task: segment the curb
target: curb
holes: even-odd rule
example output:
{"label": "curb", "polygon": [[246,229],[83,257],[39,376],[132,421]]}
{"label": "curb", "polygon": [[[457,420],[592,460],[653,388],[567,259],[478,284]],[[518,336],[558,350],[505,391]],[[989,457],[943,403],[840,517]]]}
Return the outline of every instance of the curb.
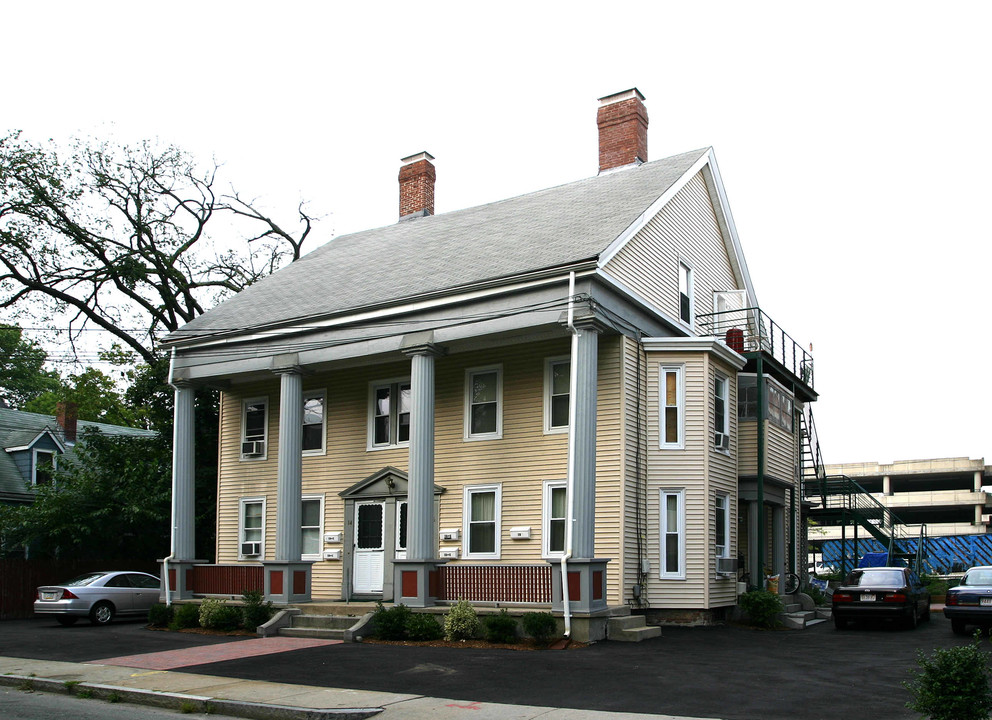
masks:
{"label": "curb", "polygon": [[0,685],[13,686],[26,692],[38,691],[78,696],[81,690],[89,691],[90,697],[104,700],[144,705],[178,711],[218,714],[258,720],[364,720],[382,712],[383,708],[351,708],[329,709],[302,708],[291,706],[222,699],[179,693],[164,692],[85,682],[71,683],[45,678],[10,674],[0,676]]}

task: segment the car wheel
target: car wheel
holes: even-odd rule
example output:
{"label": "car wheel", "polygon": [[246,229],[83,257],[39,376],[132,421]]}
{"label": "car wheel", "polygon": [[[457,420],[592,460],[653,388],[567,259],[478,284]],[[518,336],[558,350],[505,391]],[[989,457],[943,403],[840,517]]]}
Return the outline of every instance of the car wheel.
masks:
{"label": "car wheel", "polygon": [[102,601],[93,606],[90,612],[90,619],[93,624],[98,625],[104,625],[108,624],[113,620],[114,614],[114,607],[108,602]]}
{"label": "car wheel", "polygon": [[846,628],[848,624],[847,620],[842,619],[835,615],[834,614],[833,619],[836,630],[842,630]]}
{"label": "car wheel", "polygon": [[918,624],[918,618],[915,606],[911,608],[911,612],[909,616],[906,620],[906,625],[908,629],[915,629]]}
{"label": "car wheel", "polygon": [[58,623],[63,626],[72,626],[77,622],[79,618],[75,616],[65,616],[56,618]]}
{"label": "car wheel", "polygon": [[952,619],[951,622],[952,633],[959,635],[967,635],[966,623],[960,620],[956,619]]}

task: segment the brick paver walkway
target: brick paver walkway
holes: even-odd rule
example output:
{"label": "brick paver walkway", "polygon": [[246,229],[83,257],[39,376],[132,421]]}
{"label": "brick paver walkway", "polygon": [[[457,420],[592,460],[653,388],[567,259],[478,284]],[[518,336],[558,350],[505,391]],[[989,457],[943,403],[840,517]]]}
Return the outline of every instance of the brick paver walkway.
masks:
{"label": "brick paver walkway", "polygon": [[118,657],[89,661],[89,664],[121,666],[153,670],[168,670],[204,664],[284,652],[300,649],[338,644],[344,641],[336,640],[278,637],[263,638],[195,647],[184,649]]}

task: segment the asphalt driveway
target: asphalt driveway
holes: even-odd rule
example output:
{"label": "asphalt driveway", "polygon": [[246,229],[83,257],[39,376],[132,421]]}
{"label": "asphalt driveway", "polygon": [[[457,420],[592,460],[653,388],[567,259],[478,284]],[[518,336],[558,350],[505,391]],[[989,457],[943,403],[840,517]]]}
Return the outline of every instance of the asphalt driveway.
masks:
{"label": "asphalt driveway", "polygon": [[[802,631],[765,631],[735,626],[703,628],[665,628],[662,637],[636,644],[606,642],[575,650],[540,652],[412,647],[365,644],[335,644],[184,667],[186,671],[210,675],[310,685],[426,695],[472,701],[736,719],[836,719],[853,717],[916,718],[904,705],[910,697],[902,684],[915,668],[917,648],[929,652],[936,648],[965,644],[970,640],[952,635],[947,619],[936,613],[931,621],[912,631],[881,625],[838,631],[827,623]],[[227,642],[241,642],[245,639],[149,631],[139,623],[117,623],[102,629],[83,624],[65,629],[48,620],[0,622],[0,655],[81,662]]]}

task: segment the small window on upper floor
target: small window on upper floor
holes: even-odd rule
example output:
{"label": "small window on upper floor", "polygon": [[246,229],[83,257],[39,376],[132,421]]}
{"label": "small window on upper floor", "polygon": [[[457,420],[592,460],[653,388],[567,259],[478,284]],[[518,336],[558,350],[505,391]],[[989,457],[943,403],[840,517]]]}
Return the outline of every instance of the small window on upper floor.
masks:
{"label": "small window on upper floor", "polygon": [[54,471],[57,467],[57,455],[54,451],[40,450],[35,449],[33,453],[32,484],[36,486],[41,485],[47,485],[51,483]]}
{"label": "small window on upper floor", "polygon": [[[764,414],[767,420],[790,433],[794,433],[795,418],[794,401],[791,395],[775,382],[766,377],[765,386],[765,393]],[[738,375],[738,419],[746,421],[754,421],[758,419],[759,399],[756,375]]]}
{"label": "small window on upper floor", "polygon": [[688,325],[692,325],[693,299],[693,271],[685,262],[679,261],[679,314],[680,320]]}
{"label": "small window on upper floor", "polygon": [[566,358],[550,358],[545,361],[545,397],[544,401],[545,417],[545,433],[567,432],[569,424],[570,386],[570,359]]}
{"label": "small window on upper floor", "polygon": [[729,385],[726,377],[718,374],[714,379],[714,447],[718,450],[725,452],[729,451],[729,438],[730,428],[728,408]]}
{"label": "small window on upper floor", "polygon": [[370,387],[369,429],[369,449],[375,449],[408,445],[410,436],[411,385],[409,379],[403,379],[373,383]]}
{"label": "small window on upper floor", "polygon": [[323,455],[325,451],[326,423],[326,394],[324,390],[304,392],[303,397],[302,451],[306,455]]}
{"label": "small window on upper floor", "polygon": [[465,424],[464,433],[466,440],[498,439],[502,437],[502,369],[499,365],[466,370]]}
{"label": "small window on upper floor", "polygon": [[684,447],[684,409],[683,366],[661,366],[660,371],[660,388],[659,405],[660,449],[680,449]]}
{"label": "small window on upper floor", "polygon": [[241,459],[265,459],[267,450],[267,422],[268,418],[267,398],[255,398],[242,401]]}

